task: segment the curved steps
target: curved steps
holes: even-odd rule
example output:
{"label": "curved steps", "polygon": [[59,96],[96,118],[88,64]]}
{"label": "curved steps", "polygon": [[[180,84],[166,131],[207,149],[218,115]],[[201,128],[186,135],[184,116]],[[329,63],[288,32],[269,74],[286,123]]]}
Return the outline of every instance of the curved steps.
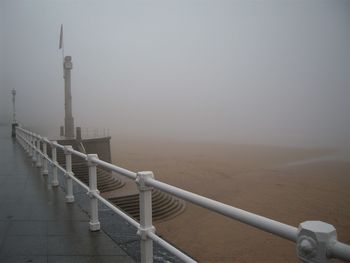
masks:
{"label": "curved steps", "polygon": [[[169,219],[179,214],[184,211],[185,207],[185,202],[158,190],[152,190],[152,209],[153,221],[159,221]],[[109,200],[116,206],[124,211],[129,215],[135,219],[139,221],[140,220],[139,207],[139,194],[130,195],[126,196],[110,198]]]}
{"label": "curved steps", "polygon": [[[110,172],[103,169],[97,166],[97,188],[101,193],[106,192],[113,191],[120,188],[124,186],[124,182],[123,182],[117,178],[112,176]],[[76,156],[72,155],[72,170],[75,176],[85,184],[89,185],[88,167],[85,161],[80,158]],[[59,164],[63,167],[65,167],[65,156],[63,150],[57,150],[57,160]],[[50,151],[47,152],[50,153]]]}
{"label": "curved steps", "polygon": [[[162,221],[170,219],[182,213],[185,209],[185,202],[177,198],[155,189],[152,192],[152,210],[153,221]],[[133,194],[129,195],[109,198],[109,201],[139,222],[140,219],[139,209],[139,194]],[[110,172],[98,167],[97,168],[97,185],[98,189],[101,193],[115,190],[124,186],[124,182],[112,176]],[[85,161],[76,156],[72,155],[72,169],[75,176],[80,180],[87,185],[89,184],[88,167]],[[61,166],[65,167],[65,156],[63,150],[57,150],[57,160]],[[49,156],[51,156],[51,150],[48,149]],[[77,149],[74,144],[72,148]]]}
{"label": "curved steps", "polygon": [[[97,170],[97,187],[98,189],[101,193],[115,190],[122,187],[124,184],[122,181],[114,177],[112,177],[110,173],[98,167]],[[73,163],[72,166],[72,170],[75,176],[81,180],[81,181],[87,185],[89,185],[89,181],[88,168],[85,163]]]}

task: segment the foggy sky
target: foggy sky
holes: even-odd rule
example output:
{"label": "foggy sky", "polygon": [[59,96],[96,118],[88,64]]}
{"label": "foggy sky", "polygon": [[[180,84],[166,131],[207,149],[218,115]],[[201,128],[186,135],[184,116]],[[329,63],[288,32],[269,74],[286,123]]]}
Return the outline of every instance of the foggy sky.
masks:
{"label": "foggy sky", "polygon": [[64,36],[65,54],[73,57],[72,85],[73,111],[76,126],[109,128],[115,136],[135,136],[167,138],[190,140],[227,141],[235,143],[255,143],[300,146],[350,146],[350,1],[292,0],[241,1],[169,0],[136,1],[46,0],[0,0],[0,113],[0,120],[7,123],[11,117],[11,102],[10,89],[17,88],[17,113],[19,121],[25,125],[46,131],[57,131],[64,118],[64,94],[62,74],[62,56],[58,46],[60,24],[64,23]]}

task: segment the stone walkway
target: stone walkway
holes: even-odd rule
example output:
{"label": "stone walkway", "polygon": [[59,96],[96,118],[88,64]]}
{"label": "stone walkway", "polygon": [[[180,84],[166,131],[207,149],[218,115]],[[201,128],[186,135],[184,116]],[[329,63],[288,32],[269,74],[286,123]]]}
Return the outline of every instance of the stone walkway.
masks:
{"label": "stone walkway", "polygon": [[64,198],[64,193],[60,187],[52,188],[48,183],[47,177],[41,175],[39,169],[33,167],[30,159],[24,152],[19,145],[10,138],[10,128],[6,126],[0,126],[0,262],[4,263],[9,262],[47,262],[51,263],[62,262],[68,263],[93,262],[105,263],[114,262],[135,262],[103,231],[89,232],[88,216],[75,204],[66,204]]}

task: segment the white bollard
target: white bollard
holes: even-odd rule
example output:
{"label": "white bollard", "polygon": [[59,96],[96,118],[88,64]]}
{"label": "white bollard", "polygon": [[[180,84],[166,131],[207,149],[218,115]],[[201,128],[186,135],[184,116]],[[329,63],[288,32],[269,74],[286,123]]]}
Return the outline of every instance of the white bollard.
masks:
{"label": "white bollard", "polygon": [[98,155],[96,154],[88,154],[87,157],[87,164],[89,168],[89,190],[88,194],[90,198],[90,220],[89,224],[90,228],[90,231],[96,231],[100,230],[100,224],[98,214],[98,199],[93,195],[95,194],[99,194],[99,192],[97,188],[97,165],[92,161],[92,157],[98,159]]}
{"label": "white bollard", "polygon": [[152,224],[152,188],[146,185],[146,180],[149,178],[154,178],[153,173],[151,172],[138,172],[137,175],[136,182],[138,185],[140,196],[139,203],[140,201],[140,226],[137,233],[140,237],[141,247],[141,263],[153,263],[153,240],[148,237],[148,232],[155,232],[155,228]]}
{"label": "white bollard", "polygon": [[57,147],[53,144],[58,142],[54,141],[51,144],[51,155],[53,164],[52,165],[52,169],[53,175],[51,184],[54,188],[55,187],[59,185],[57,174],[58,170],[57,165]]}
{"label": "white bollard", "polygon": [[66,201],[67,203],[71,203],[74,202],[73,187],[73,181],[70,175],[73,175],[72,168],[72,158],[71,153],[69,150],[73,149],[72,146],[64,146],[64,151],[66,159],[66,187],[67,185],[66,194]]}

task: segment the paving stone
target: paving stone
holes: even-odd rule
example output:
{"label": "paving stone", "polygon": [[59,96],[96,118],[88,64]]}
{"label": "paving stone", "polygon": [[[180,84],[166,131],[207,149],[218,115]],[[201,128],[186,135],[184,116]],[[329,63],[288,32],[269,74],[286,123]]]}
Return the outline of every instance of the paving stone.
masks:
{"label": "paving stone", "polygon": [[48,259],[48,263],[129,263],[134,262],[133,260],[128,257],[122,256],[49,256]]}
{"label": "paving stone", "polygon": [[[40,175],[40,169],[34,167],[30,159],[17,143],[10,139],[10,129],[0,126],[0,147],[2,155],[0,159],[0,212],[0,262],[86,262],[90,263],[97,262],[107,263],[112,262],[132,262],[140,260],[140,243],[136,228],[132,226],[100,202],[99,208],[101,231],[90,233],[88,224],[89,220],[88,214],[90,209],[89,199],[86,194],[86,189],[74,184],[75,203],[69,204],[65,203],[65,179],[63,174],[59,172],[60,187],[52,187],[50,183],[53,175],[46,176]],[[154,244],[154,262],[182,262],[163,248]]]}
{"label": "paving stone", "polygon": [[46,255],[47,253],[47,237],[37,236],[8,236],[5,241],[2,248],[1,253],[3,255],[23,255],[21,256],[30,255]]}
{"label": "paving stone", "polygon": [[106,236],[97,236],[83,237],[69,236],[69,238],[66,236],[48,236],[48,254],[51,255],[125,255],[125,252],[114,242],[110,238]]}
{"label": "paving stone", "polygon": [[[0,159],[0,201],[0,262],[14,262],[18,263],[23,262],[107,262],[135,262],[103,231],[89,232],[89,218],[86,211],[82,210],[77,202],[70,204],[66,203],[63,188],[55,188],[50,186],[50,177],[41,175],[40,170],[32,165],[31,161],[18,144],[10,139],[10,130],[0,126],[0,147],[2,155]],[[77,189],[76,193],[88,204],[88,198],[85,191]],[[60,177],[64,178],[61,172]]]}
{"label": "paving stone", "polygon": [[47,263],[47,256],[34,256],[28,255],[24,256],[16,255],[0,255],[0,262],[3,263]]}
{"label": "paving stone", "polygon": [[40,236],[44,235],[45,237],[47,234],[47,222],[45,221],[11,221],[7,234],[8,235],[12,236],[16,236],[20,235],[21,236],[25,235]]}

